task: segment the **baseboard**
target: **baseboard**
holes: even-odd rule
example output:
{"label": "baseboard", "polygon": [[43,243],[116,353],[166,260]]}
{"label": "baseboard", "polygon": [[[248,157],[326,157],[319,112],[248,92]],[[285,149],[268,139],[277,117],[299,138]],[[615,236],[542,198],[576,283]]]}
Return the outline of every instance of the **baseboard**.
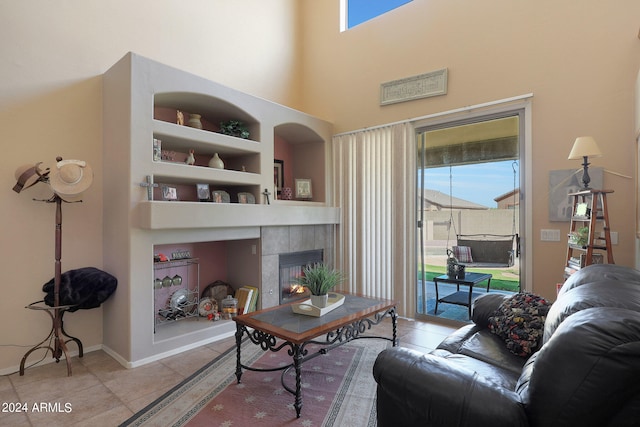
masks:
{"label": "baseboard", "polygon": [[171,356],[176,355],[195,348],[231,337],[235,335],[235,330],[224,333],[184,346],[180,347],[139,360],[133,361],[128,361],[118,353],[106,346],[101,347],[103,351],[113,358],[124,367],[128,369],[136,368]]}

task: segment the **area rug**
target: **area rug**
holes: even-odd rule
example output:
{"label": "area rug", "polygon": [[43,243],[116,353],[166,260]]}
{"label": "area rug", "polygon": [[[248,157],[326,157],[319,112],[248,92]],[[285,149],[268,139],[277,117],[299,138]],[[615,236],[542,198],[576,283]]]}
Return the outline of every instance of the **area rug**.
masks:
{"label": "area rug", "polygon": [[[305,362],[302,366],[302,393],[303,405],[300,418],[296,418],[296,413],[293,404],[295,396],[284,389],[281,382],[282,371],[265,372],[243,371],[242,382],[238,385],[235,377],[236,359],[235,347],[224,353],[125,422],[120,426],[187,426],[192,427],[209,426],[301,426],[305,427],[328,426],[346,426],[355,427],[376,425],[375,399],[376,386],[372,373],[373,365],[378,354],[391,345],[390,341],[377,339],[358,339]],[[241,352],[243,364],[258,368],[270,368],[289,365],[292,360],[285,348],[277,352],[265,352],[252,343],[244,341]],[[292,369],[285,374],[285,382],[289,388],[295,389],[295,375]],[[309,354],[317,353],[321,346],[308,345]]]}

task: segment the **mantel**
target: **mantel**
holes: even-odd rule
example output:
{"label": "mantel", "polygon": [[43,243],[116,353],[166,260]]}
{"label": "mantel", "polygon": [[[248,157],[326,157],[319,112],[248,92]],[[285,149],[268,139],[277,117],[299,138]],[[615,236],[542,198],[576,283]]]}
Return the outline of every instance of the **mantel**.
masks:
{"label": "mantel", "polygon": [[339,208],[320,206],[311,206],[293,205],[285,203],[275,203],[271,205],[224,204],[206,203],[156,201],[145,201],[138,204],[138,223],[140,228],[149,230],[176,229],[244,227],[266,226],[339,224]]}

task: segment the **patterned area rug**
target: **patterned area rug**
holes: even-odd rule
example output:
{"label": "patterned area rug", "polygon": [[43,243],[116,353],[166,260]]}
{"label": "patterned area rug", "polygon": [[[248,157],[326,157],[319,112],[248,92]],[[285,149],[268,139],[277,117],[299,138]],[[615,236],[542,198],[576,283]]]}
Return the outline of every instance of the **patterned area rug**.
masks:
{"label": "patterned area rug", "polygon": [[[237,384],[235,375],[236,353],[235,347],[211,362],[163,396],[125,422],[120,426],[187,426],[192,427],[209,426],[301,426],[305,427],[328,426],[376,426],[375,399],[376,385],[371,371],[378,353],[392,344],[388,341],[377,339],[359,339],[351,342],[305,362],[302,366],[302,393],[303,405],[300,418],[296,418],[293,395],[284,389],[281,382],[282,371],[265,372],[243,371],[242,384]],[[243,364],[258,368],[270,368],[289,365],[292,360],[285,348],[277,352],[265,352],[251,342],[244,342],[241,351]],[[295,376],[292,368],[283,376],[288,388],[295,389]],[[321,346],[308,345],[309,354],[317,353]]]}

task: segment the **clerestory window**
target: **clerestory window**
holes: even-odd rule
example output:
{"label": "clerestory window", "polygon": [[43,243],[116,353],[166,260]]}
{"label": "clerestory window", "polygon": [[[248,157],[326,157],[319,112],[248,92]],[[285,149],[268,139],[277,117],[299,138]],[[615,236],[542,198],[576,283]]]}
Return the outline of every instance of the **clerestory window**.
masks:
{"label": "clerestory window", "polygon": [[344,31],[383,14],[412,1],[413,0],[341,0],[341,31]]}

